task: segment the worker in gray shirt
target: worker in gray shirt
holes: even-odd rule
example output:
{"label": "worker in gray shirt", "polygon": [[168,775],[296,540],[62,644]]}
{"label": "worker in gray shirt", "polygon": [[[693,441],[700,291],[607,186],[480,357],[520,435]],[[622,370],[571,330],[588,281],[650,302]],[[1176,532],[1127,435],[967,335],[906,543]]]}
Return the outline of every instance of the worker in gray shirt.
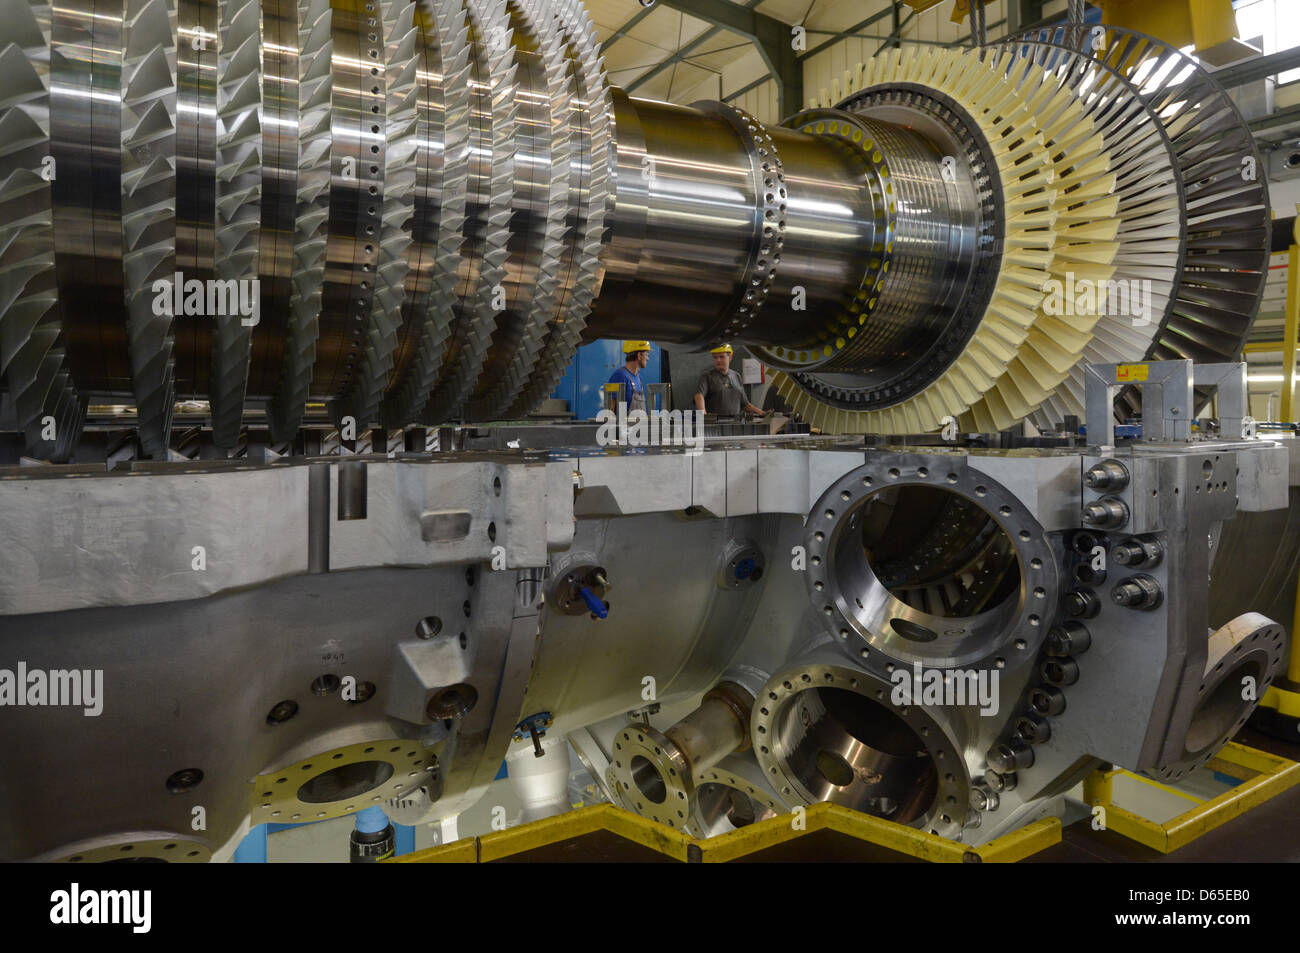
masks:
{"label": "worker in gray shirt", "polygon": [[742,410],[758,416],[765,416],[764,411],[749,402],[738,374],[730,369],[733,351],[729,343],[711,349],[713,368],[700,375],[694,397],[695,408],[719,416],[739,416]]}

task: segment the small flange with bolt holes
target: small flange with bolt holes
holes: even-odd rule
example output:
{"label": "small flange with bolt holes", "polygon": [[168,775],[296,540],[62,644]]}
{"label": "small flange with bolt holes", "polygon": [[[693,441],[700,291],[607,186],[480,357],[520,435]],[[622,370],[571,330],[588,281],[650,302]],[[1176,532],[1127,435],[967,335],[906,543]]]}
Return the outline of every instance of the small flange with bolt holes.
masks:
{"label": "small flange with bolt holes", "polygon": [[691,801],[695,788],[688,762],[672,740],[658,730],[643,724],[632,724],[623,729],[615,736],[611,761],[611,776],[619,797],[626,808],[657,822],[681,829],[689,824],[691,816]]}

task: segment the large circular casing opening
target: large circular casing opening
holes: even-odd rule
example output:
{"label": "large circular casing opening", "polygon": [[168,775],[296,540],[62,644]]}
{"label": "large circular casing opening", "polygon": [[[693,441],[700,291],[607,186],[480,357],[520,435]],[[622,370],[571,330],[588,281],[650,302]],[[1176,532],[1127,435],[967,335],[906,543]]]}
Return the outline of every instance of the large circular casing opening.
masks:
{"label": "large circular casing opening", "polygon": [[868,674],[824,661],[835,658],[829,647],[817,651],[815,660],[780,673],[768,682],[756,703],[753,726],[753,747],[768,780],[780,795],[798,803],[830,801],[871,815],[953,837],[960,832],[969,794],[967,769],[953,727],[942,716],[920,705],[896,707],[890,701],[891,685]]}
{"label": "large circular casing opening", "polygon": [[1006,668],[1032,660],[1050,621],[1057,597],[1057,565],[1042,527],[1021,501],[988,476],[968,466],[966,458],[955,454],[912,457],[904,468],[895,454],[888,464],[868,464],[841,478],[822,495],[808,517],[805,534],[809,561],[807,581],[813,605],[844,651],[884,678],[899,664],[931,667]]}

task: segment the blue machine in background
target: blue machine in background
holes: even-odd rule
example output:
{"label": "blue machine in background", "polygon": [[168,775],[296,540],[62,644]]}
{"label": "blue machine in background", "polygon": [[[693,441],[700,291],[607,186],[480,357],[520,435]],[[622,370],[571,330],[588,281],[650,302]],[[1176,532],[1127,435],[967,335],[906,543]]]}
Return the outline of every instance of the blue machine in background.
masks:
{"label": "blue machine in background", "polygon": [[[624,364],[621,339],[602,339],[581,347],[551,397],[566,401],[576,420],[594,419],[602,406],[603,387],[612,373]],[[661,348],[653,345],[648,366],[639,373],[645,384],[661,383]]]}

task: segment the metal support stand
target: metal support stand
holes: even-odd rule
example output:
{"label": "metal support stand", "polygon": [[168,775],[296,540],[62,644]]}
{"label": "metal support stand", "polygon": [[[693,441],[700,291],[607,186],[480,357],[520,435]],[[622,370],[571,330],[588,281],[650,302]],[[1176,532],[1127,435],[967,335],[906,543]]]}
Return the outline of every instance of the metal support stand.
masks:
{"label": "metal support stand", "polygon": [[1220,435],[1234,440],[1246,437],[1244,426],[1248,414],[1247,391],[1247,366],[1244,362],[1195,364],[1187,360],[1126,364],[1089,364],[1085,369],[1085,399],[1088,442],[1090,446],[1113,447],[1115,443],[1114,400],[1122,388],[1135,385],[1143,391],[1142,438],[1151,441],[1190,441],[1195,404],[1194,387],[1216,388],[1219,405]]}

